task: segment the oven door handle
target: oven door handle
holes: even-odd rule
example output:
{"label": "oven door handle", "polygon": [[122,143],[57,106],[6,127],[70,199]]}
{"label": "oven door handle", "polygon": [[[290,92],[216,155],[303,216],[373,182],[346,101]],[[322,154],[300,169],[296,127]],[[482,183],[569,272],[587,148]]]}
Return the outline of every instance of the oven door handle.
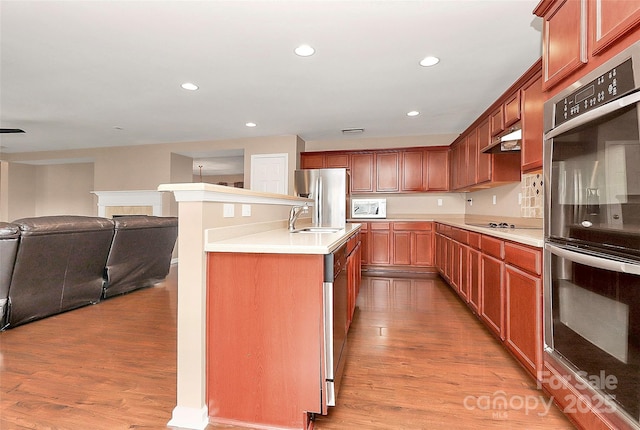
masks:
{"label": "oven door handle", "polygon": [[612,260],[573,251],[547,243],[545,245],[545,249],[553,254],[580,264],[594,267],[600,269],[629,274],[640,275],[640,265]]}
{"label": "oven door handle", "polygon": [[545,139],[550,139],[603,116],[632,104],[640,102],[640,91],[638,91],[594,109],[566,122],[551,130],[545,135]]}

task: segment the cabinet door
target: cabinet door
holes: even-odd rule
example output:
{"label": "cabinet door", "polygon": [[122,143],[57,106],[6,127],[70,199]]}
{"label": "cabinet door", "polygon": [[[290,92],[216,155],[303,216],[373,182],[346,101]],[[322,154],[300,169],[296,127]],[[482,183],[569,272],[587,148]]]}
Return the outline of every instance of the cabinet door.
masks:
{"label": "cabinet door", "polygon": [[425,165],[424,160],[426,155],[425,151],[421,150],[407,150],[401,152],[401,191],[425,191],[424,170]]}
{"label": "cabinet door", "polygon": [[589,2],[590,10],[589,10],[591,45],[592,55],[597,55],[616,43],[621,38],[640,24],[640,2],[636,1],[622,0],[593,0]]}
{"label": "cabinet door", "polygon": [[434,256],[433,247],[434,237],[432,232],[421,231],[412,232],[412,263],[417,266],[423,266],[430,267],[434,265]]}
{"label": "cabinet door", "polygon": [[399,191],[399,152],[378,152],[376,155],[376,192],[395,192]]}
{"label": "cabinet door", "polygon": [[351,189],[352,193],[374,192],[374,178],[375,174],[374,153],[356,153],[351,155]]}
{"label": "cabinet door", "polygon": [[391,236],[389,227],[389,223],[382,223],[376,222],[370,224],[369,241],[370,239],[370,251],[369,260],[371,264],[390,265],[391,263]]}
{"label": "cabinet door", "polygon": [[310,153],[302,153],[300,162],[301,164],[301,169],[314,169],[321,168],[325,167],[324,162],[325,158],[323,153],[316,153],[318,154]]}
{"label": "cabinet door", "polygon": [[460,264],[460,244],[452,239],[449,245],[450,261],[449,259],[450,264],[449,271],[450,269],[450,274],[449,278],[451,286],[453,287],[456,292],[458,292],[460,287],[460,275],[461,271]]}
{"label": "cabinet door", "polygon": [[461,249],[460,254],[460,263],[461,269],[460,280],[460,284],[459,295],[465,302],[469,302],[469,247],[465,245],[460,245]]}
{"label": "cabinet door", "polygon": [[451,187],[454,191],[463,187],[461,180],[461,176],[460,169],[464,167],[465,162],[463,149],[465,148],[461,141],[453,144],[451,148],[450,155],[450,163],[451,167],[450,171],[451,181]]}
{"label": "cabinet door", "polygon": [[504,116],[503,107],[501,104],[490,116],[490,120],[491,136],[494,136],[502,132],[505,128],[504,123]]}
{"label": "cabinet door", "polygon": [[393,251],[393,260],[392,264],[397,265],[411,265],[412,261],[411,260],[412,249],[411,242],[411,237],[412,233],[408,231],[394,231],[392,235],[393,239],[393,243],[392,247]]}
{"label": "cabinet door", "polygon": [[543,67],[544,89],[548,89],[559,83],[563,79],[581,67],[587,62],[586,51],[586,0],[560,0],[544,15],[543,34],[543,42],[545,49],[543,53]]}
{"label": "cabinet door", "polygon": [[369,223],[365,222],[362,222],[361,230],[360,234],[361,246],[361,252],[360,250],[361,260],[362,264],[364,265],[368,264],[369,260],[370,251],[369,242]]}
{"label": "cabinet door", "polygon": [[517,91],[507,99],[504,104],[504,127],[506,128],[516,123],[521,117],[521,108],[520,91]]}
{"label": "cabinet door", "polygon": [[466,150],[467,154],[466,165],[466,176],[465,185],[470,186],[475,185],[477,182],[476,178],[477,162],[477,130],[475,129],[468,134],[466,141]]}
{"label": "cabinet door", "polygon": [[338,153],[336,154],[327,154],[325,158],[325,168],[349,168],[349,153]]}
{"label": "cabinet door", "polygon": [[488,327],[492,330],[504,341],[504,306],[503,279],[504,263],[486,254],[482,254],[481,259],[481,271],[482,275],[481,286],[482,288],[480,314],[483,320],[487,323]]}
{"label": "cabinet door", "polygon": [[480,151],[489,146],[491,141],[491,135],[489,118],[487,118],[477,127],[478,148],[478,152],[476,166],[476,177],[477,183],[483,183],[491,180],[492,158],[491,154],[487,154]]}
{"label": "cabinet door", "polygon": [[506,299],[506,321],[505,340],[508,347],[531,374],[536,376],[538,371],[542,369],[542,283],[540,277],[530,275],[511,266],[506,264],[505,269]]}
{"label": "cabinet door", "polygon": [[522,87],[521,92],[523,112],[522,119],[523,140],[521,152],[521,168],[523,172],[529,171],[542,168],[543,156],[543,113],[544,95],[542,89],[542,77],[540,76],[529,81]]}
{"label": "cabinet door", "polygon": [[481,253],[475,249],[469,248],[468,251],[468,264],[469,268],[468,281],[468,294],[469,304],[473,311],[480,315],[481,291]]}
{"label": "cabinet door", "polygon": [[449,187],[449,150],[427,150],[425,153],[426,165],[426,169],[425,167],[427,181],[426,186],[426,191],[448,191]]}

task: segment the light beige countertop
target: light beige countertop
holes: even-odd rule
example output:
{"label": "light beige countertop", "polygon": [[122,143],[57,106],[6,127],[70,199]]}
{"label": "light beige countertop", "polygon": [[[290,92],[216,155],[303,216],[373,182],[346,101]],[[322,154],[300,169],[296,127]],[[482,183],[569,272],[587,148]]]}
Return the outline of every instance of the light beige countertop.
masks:
{"label": "light beige countertop", "polygon": [[240,234],[229,238],[229,228],[210,229],[206,231],[205,252],[265,253],[292,254],[330,254],[344,244],[354,234],[360,229],[361,223],[347,223],[345,228],[335,233],[292,233],[285,227],[274,228],[242,235]]}
{"label": "light beige countertop", "polygon": [[[501,218],[492,216],[482,216],[472,217],[456,214],[449,215],[419,214],[388,214],[386,219],[357,219],[362,222],[432,221],[475,232],[539,248],[543,248],[544,244],[544,239],[542,227],[542,220],[538,219],[516,219],[510,217],[504,221],[514,224],[516,228],[494,228],[471,225],[468,223],[481,224],[488,224],[489,221],[503,221]],[[520,225],[526,226],[530,228],[517,228]]]}

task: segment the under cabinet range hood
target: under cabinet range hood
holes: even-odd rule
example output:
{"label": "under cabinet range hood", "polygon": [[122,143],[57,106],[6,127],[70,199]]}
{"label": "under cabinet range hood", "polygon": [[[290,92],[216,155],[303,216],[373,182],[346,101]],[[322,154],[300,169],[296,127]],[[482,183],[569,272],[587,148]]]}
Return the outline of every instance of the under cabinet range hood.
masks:
{"label": "under cabinet range hood", "polygon": [[521,151],[522,135],[522,128],[518,125],[509,129],[505,134],[497,136],[492,140],[491,144],[481,151],[485,153],[499,153],[517,151]]}

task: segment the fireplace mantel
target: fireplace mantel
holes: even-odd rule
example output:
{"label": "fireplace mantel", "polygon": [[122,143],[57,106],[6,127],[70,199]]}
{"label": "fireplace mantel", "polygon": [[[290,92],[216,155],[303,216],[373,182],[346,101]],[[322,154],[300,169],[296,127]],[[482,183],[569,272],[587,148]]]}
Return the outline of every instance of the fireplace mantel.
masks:
{"label": "fireplace mantel", "polygon": [[152,214],[155,216],[162,216],[163,208],[162,199],[163,201],[163,193],[156,190],[127,190],[125,191],[92,191],[92,193],[98,196],[98,216],[106,217],[106,207],[119,206],[125,207],[142,206],[152,207]]}

